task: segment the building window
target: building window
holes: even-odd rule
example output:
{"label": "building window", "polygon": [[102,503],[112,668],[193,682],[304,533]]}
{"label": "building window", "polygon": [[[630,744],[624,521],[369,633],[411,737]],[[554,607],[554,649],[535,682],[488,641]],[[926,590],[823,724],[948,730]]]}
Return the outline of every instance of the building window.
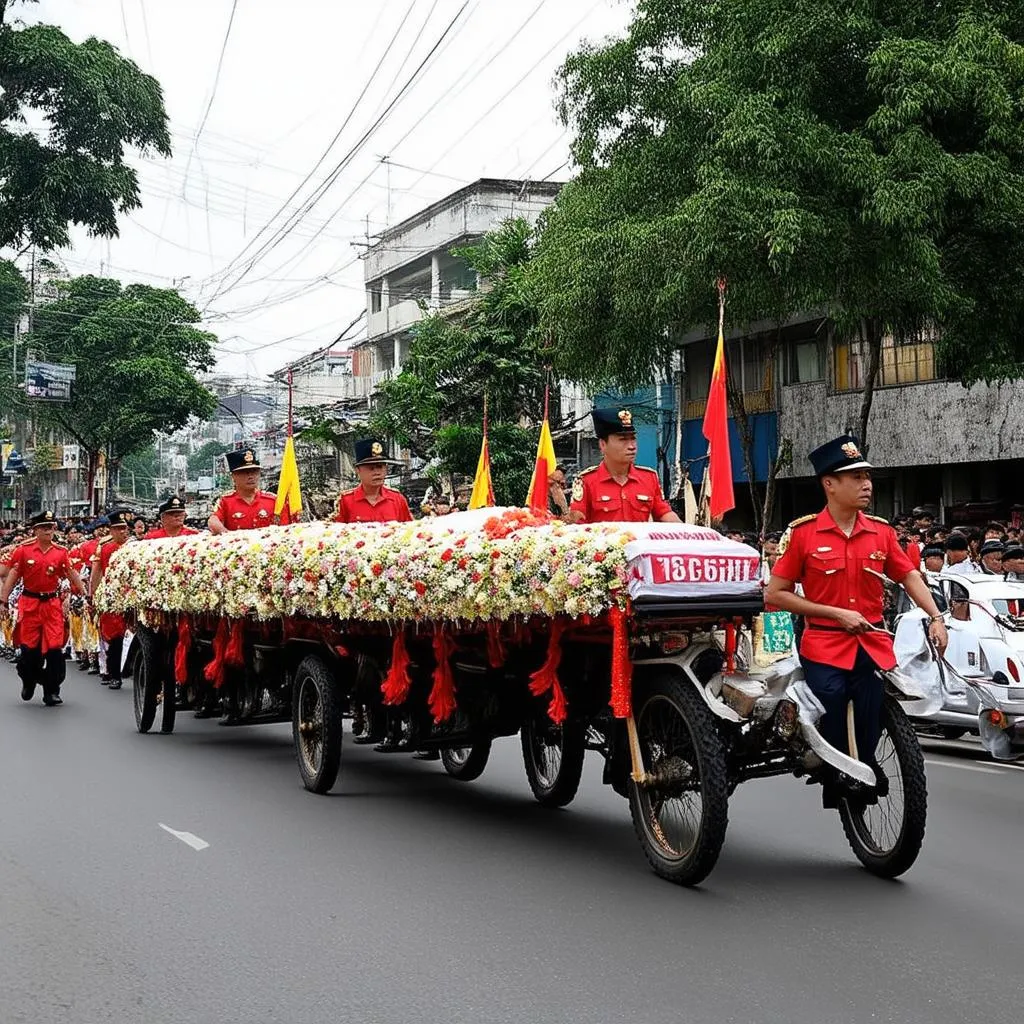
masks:
{"label": "building window", "polygon": [[820,340],[814,339],[794,341],[785,351],[785,384],[800,384],[823,381],[826,375],[825,368],[824,347]]}
{"label": "building window", "polygon": [[[883,339],[876,387],[887,387],[929,382],[941,379],[935,351],[935,332],[926,330],[917,335],[901,339],[888,335]],[[863,390],[869,354],[867,342],[856,339],[849,342],[835,344],[833,387],[838,392]]]}
{"label": "building window", "polygon": [[379,286],[369,290],[370,308],[371,314],[378,313],[382,311],[382,292]]}

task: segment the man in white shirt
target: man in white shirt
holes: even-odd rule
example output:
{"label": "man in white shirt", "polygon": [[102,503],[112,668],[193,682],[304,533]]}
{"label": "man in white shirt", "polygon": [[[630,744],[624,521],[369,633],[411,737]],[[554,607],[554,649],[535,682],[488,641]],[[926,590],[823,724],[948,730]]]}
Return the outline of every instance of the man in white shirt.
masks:
{"label": "man in white shirt", "polygon": [[967,575],[973,575],[979,573],[981,569],[969,558],[968,541],[962,534],[952,532],[946,541],[946,565],[945,572],[954,574]]}

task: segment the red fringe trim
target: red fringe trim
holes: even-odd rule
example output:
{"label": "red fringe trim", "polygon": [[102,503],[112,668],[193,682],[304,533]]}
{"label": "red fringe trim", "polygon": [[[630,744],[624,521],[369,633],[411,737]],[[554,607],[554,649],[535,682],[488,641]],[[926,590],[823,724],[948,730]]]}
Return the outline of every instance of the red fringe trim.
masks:
{"label": "red fringe trim", "polygon": [[436,665],[433,677],[433,686],[428,699],[428,706],[435,723],[439,724],[450,718],[456,709],[454,680],[450,660],[456,645],[443,629],[435,633],[433,641],[433,649]]}
{"label": "red fringe trim", "polygon": [[506,650],[501,635],[501,623],[496,621],[489,621],[486,628],[487,636],[487,655],[489,664],[492,669],[497,669],[503,666],[506,660]]}
{"label": "red fringe trim", "polygon": [[244,666],[244,621],[239,619],[232,622],[229,642],[226,649],[224,657],[226,665],[236,667]]}
{"label": "red fringe trim", "polygon": [[174,659],[174,671],[176,684],[186,685],[188,681],[187,656],[191,645],[190,623],[187,616],[182,615],[179,620],[178,629],[178,636]]}
{"label": "red fringe trim", "polygon": [[221,618],[219,622],[212,646],[213,657],[204,670],[205,679],[218,689],[222,686],[225,680],[225,656],[229,640],[229,626],[227,618]]}
{"label": "red fringe trim", "polygon": [[404,630],[399,630],[394,637],[390,666],[386,676],[381,685],[381,690],[385,705],[401,705],[407,700],[411,685],[410,668],[410,657],[407,650]]}
{"label": "red fringe trim", "polygon": [[631,703],[632,691],[632,665],[629,653],[629,640],[626,615],[619,607],[613,606],[609,613],[612,631],[611,688],[610,706],[616,718],[628,718],[632,713]]}
{"label": "red fringe trim", "polygon": [[558,670],[561,658],[561,640],[565,626],[560,620],[554,620],[552,624],[549,638],[547,656],[541,667],[530,676],[529,689],[534,696],[539,696],[550,691],[552,696],[548,709],[549,716],[554,723],[559,725],[563,723],[567,716],[567,701],[558,677]]}

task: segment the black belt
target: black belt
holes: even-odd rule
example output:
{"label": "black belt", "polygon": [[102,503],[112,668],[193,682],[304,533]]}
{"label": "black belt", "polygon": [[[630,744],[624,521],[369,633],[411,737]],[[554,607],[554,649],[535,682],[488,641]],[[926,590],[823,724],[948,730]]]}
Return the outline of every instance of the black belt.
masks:
{"label": "black belt", "polygon": [[[849,632],[844,627],[821,625],[814,623],[808,623],[806,628],[819,631],[841,632],[845,633]],[[869,624],[875,629],[884,628],[884,621]]]}
{"label": "black belt", "polygon": [[23,590],[23,596],[30,597],[39,600],[50,600],[58,597],[58,592],[44,593],[38,593],[27,590]]}

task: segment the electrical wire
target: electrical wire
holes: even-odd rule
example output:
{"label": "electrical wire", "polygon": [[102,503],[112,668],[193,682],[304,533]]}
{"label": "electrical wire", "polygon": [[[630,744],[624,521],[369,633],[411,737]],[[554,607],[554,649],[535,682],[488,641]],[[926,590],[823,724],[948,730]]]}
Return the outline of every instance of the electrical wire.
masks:
{"label": "electrical wire", "polygon": [[233,0],[227,26],[220,50],[210,97],[202,117],[195,136],[193,147],[194,152],[205,127],[217,93],[226,52],[238,6],[238,0]]}

